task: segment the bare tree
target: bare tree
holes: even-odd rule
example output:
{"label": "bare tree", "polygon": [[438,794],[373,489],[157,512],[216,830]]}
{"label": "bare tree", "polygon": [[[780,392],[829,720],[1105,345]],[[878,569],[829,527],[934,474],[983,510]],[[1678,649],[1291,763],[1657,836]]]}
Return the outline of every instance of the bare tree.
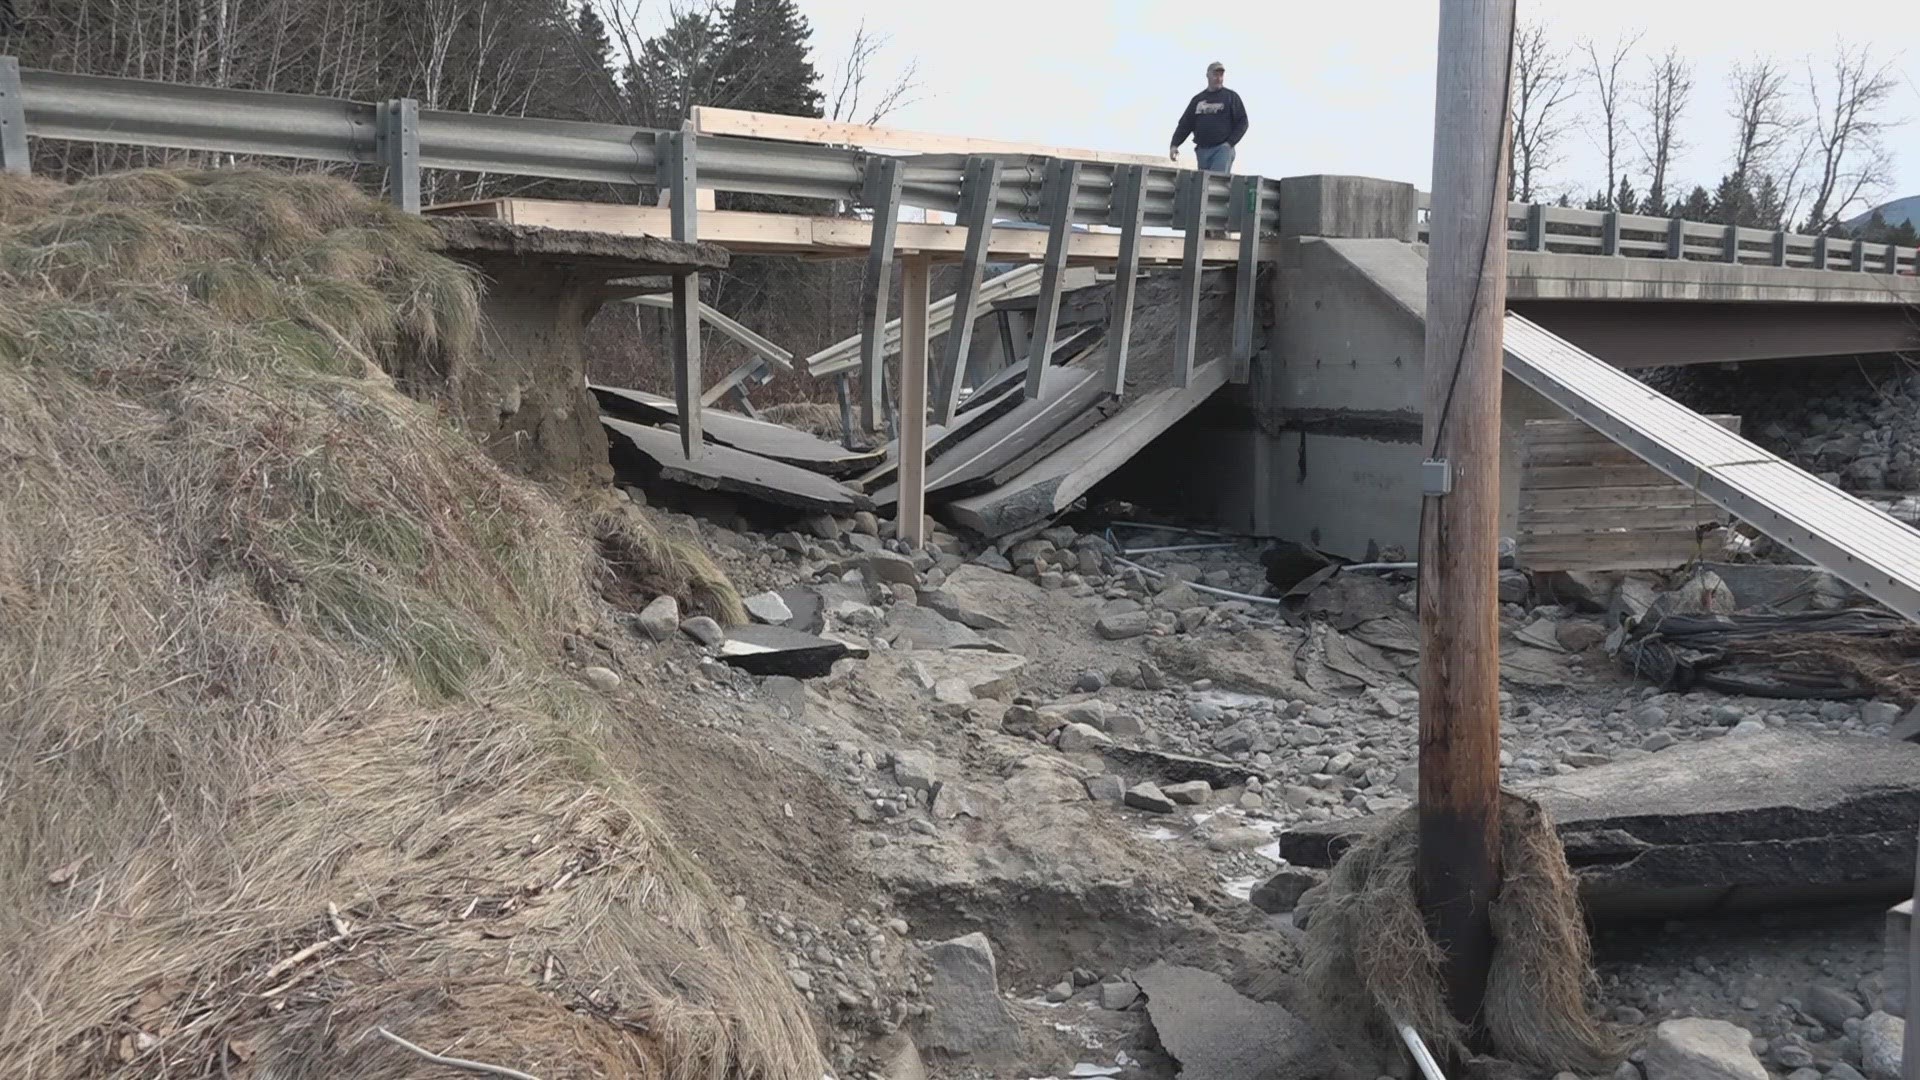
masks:
{"label": "bare tree", "polygon": [[1537,187],[1547,171],[1561,160],[1556,151],[1568,128],[1563,108],[1574,95],[1573,78],[1564,53],[1548,41],[1543,25],[1530,22],[1518,28],[1514,39],[1512,106],[1514,120],[1513,153],[1510,163],[1509,188],[1517,202],[1533,202]]}
{"label": "bare tree", "polygon": [[1736,103],[1730,115],[1736,122],[1736,138],[1732,157],[1733,175],[1737,178],[1748,178],[1771,165],[1780,148],[1788,143],[1803,122],[1794,112],[1789,99],[1790,83],[1786,71],[1770,58],[1758,58],[1752,61],[1734,64],[1728,86]]}
{"label": "bare tree", "polygon": [[1650,60],[1648,78],[1638,89],[1637,106],[1643,118],[1634,135],[1650,178],[1645,203],[1663,213],[1669,204],[1667,185],[1673,163],[1686,147],[1676,131],[1689,103],[1693,87],[1692,69],[1677,47],[1671,47],[1664,55]]}
{"label": "bare tree", "polygon": [[917,59],[910,59],[897,77],[875,96],[867,98],[871,64],[888,43],[887,36],[868,33],[863,20],[856,31],[844,60],[836,74],[828,95],[827,119],[870,125],[877,124],[891,113],[917,99],[909,97],[922,87],[918,79]]}
{"label": "bare tree", "polygon": [[1891,124],[1881,114],[1898,85],[1892,62],[1875,63],[1869,47],[1838,44],[1824,80],[1809,61],[1807,86],[1811,107],[1811,172],[1807,224],[1812,231],[1826,231],[1866,193],[1890,182],[1892,159],[1881,138]]}
{"label": "bare tree", "polygon": [[1637,208],[1618,205],[1621,169],[1620,160],[1625,122],[1625,87],[1622,71],[1628,57],[1644,35],[1644,31],[1636,31],[1630,36],[1617,37],[1610,51],[1604,58],[1591,38],[1582,42],[1587,61],[1583,74],[1589,80],[1598,109],[1597,132],[1590,132],[1605,156],[1607,179],[1607,208],[1628,212]]}

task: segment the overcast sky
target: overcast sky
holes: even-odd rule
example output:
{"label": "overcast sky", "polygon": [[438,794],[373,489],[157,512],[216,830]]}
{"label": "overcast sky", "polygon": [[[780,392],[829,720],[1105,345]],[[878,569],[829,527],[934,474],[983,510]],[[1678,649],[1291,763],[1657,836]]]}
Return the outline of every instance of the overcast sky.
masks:
{"label": "overcast sky", "polygon": [[[1204,66],[1218,58],[1247,105],[1251,123],[1236,170],[1274,176],[1324,172],[1378,176],[1429,186],[1437,3],[1433,0],[1346,0],[1337,3],[1282,0],[1121,0],[1111,3],[1053,0],[800,0],[814,27],[818,67],[831,69],[860,23],[890,37],[881,69],[917,59],[922,89],[887,123],[929,132],[978,135],[1062,146],[1151,153],[1166,146],[1182,105],[1204,85]],[[1878,55],[1896,59],[1902,82],[1889,114],[1914,120],[1891,136],[1898,179],[1888,197],[1920,193],[1920,3],[1915,0],[1830,0],[1768,9],[1753,0],[1619,0],[1598,4],[1521,0],[1522,17],[1544,21],[1557,41],[1572,49],[1585,36],[1607,45],[1621,32],[1646,31],[1639,51],[1648,55],[1679,44],[1695,65],[1696,94],[1680,133],[1691,146],[1677,168],[1684,182],[1712,185],[1725,168],[1731,126],[1725,82],[1731,63],[1756,54],[1774,55],[1803,75],[1808,54],[1830,54],[1836,35],[1874,43]],[[1548,174],[1548,189],[1588,191],[1603,184],[1604,167],[1587,134],[1575,131],[1565,141],[1566,160]]]}

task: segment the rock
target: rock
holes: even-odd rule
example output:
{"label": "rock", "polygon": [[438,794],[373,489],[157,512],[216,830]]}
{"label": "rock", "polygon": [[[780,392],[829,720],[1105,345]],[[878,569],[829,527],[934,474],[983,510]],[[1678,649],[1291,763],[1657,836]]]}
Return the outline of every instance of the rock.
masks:
{"label": "rock", "polygon": [[1827,1075],[1827,1080],[1866,1080],[1865,1076],[1851,1065],[1844,1061],[1833,1062]]}
{"label": "rock", "polygon": [[892,758],[892,772],[897,783],[910,789],[931,791],[939,781],[938,774],[938,761],[931,752],[919,750],[894,751]]}
{"label": "rock", "polygon": [[1596,620],[1582,619],[1567,619],[1559,622],[1555,629],[1555,636],[1560,646],[1571,652],[1583,652],[1604,642],[1607,635],[1606,627]]}
{"label": "rock", "polygon": [[1097,692],[1105,687],[1107,683],[1106,676],[1096,671],[1085,671],[1078,676],[1072,688],[1075,693],[1090,693]]}
{"label": "rock", "polygon": [[1160,1044],[1180,1063],[1181,1076],[1195,1080],[1270,1080],[1274,1078],[1307,1078],[1327,1075],[1327,1049],[1309,1025],[1276,1003],[1257,1002],[1241,994],[1216,974],[1196,968],[1156,963],[1135,977],[1147,998],[1147,1011]]}
{"label": "rock", "polygon": [[1121,1011],[1131,1006],[1140,997],[1140,988],[1133,983],[1127,981],[1101,982],[1099,989],[1101,1007],[1111,1011]]}
{"label": "rock", "polygon": [[1117,775],[1103,774],[1088,779],[1084,784],[1089,797],[1097,801],[1117,803],[1123,803],[1126,791],[1124,782]]}
{"label": "rock", "polygon": [[870,585],[888,586],[902,584],[912,587],[919,583],[919,574],[910,558],[891,552],[882,550],[863,553],[853,560],[854,565]]}
{"label": "rock", "polygon": [[1035,754],[1016,763],[1013,774],[1004,782],[1003,789],[1009,799],[1029,805],[1085,802],[1088,793],[1077,769],[1056,756]]}
{"label": "rock", "polygon": [[831,540],[836,539],[842,534],[839,522],[831,514],[821,513],[809,517],[803,524],[809,534],[823,540]]}
{"label": "rock", "polygon": [[1212,795],[1212,787],[1204,779],[1180,783],[1172,784],[1162,787],[1162,793],[1174,802],[1186,805],[1205,805]]}
{"label": "rock", "polygon": [[1644,729],[1660,728],[1668,722],[1668,714],[1666,709],[1658,703],[1648,702],[1635,708],[1630,715],[1632,722]]}
{"label": "rock", "polygon": [[1768,1080],[1768,1072],[1749,1047],[1753,1036],[1744,1029],[1723,1021],[1694,1018],[1661,1021],[1647,1047],[1644,1064],[1647,1080]]}
{"label": "rock", "polygon": [[1751,738],[1765,735],[1767,731],[1766,725],[1762,721],[1750,717],[1739,722],[1727,732],[1727,738]]}
{"label": "rock", "polygon": [[638,618],[639,624],[649,637],[656,641],[667,641],[673,636],[680,623],[678,601],[671,595],[662,595],[654,599],[643,609]]}
{"label": "rock", "polygon": [[1071,980],[1065,980],[1049,988],[1044,999],[1051,1003],[1061,1003],[1067,1001],[1073,996],[1075,989]]}
{"label": "rock", "polygon": [[1101,747],[1112,743],[1112,739],[1099,729],[1083,723],[1070,723],[1060,729],[1057,745],[1059,750],[1065,753],[1072,753],[1097,750]]}
{"label": "rock", "polygon": [[1051,554],[1056,550],[1056,546],[1052,541],[1038,537],[1014,544],[1006,553],[1010,561],[1017,565],[1028,564]]}
{"label": "rock", "polygon": [[694,616],[681,623],[680,630],[705,647],[718,647],[728,636],[716,621],[707,616]]}
{"label": "rock", "polygon": [[615,689],[620,685],[621,679],[618,673],[604,666],[588,666],[581,671],[582,678],[596,689],[606,693]]}
{"label": "rock", "polygon": [[1126,790],[1124,797],[1124,805],[1131,807],[1157,813],[1172,813],[1175,809],[1175,804],[1163,794],[1157,786],[1150,782],[1143,782]]}
{"label": "rock", "polygon": [[1101,618],[1096,623],[1096,632],[1106,640],[1123,640],[1143,636],[1153,629],[1153,617],[1144,611],[1134,611]]}
{"label": "rock", "polygon": [[1640,749],[1651,753],[1664,750],[1675,745],[1677,740],[1669,733],[1664,731],[1657,731],[1647,737],[1640,745]]}
{"label": "rock", "polygon": [[769,591],[746,597],[743,601],[743,605],[750,616],[759,622],[778,625],[787,625],[793,618],[793,613],[782,596],[776,592]]}
{"label": "rock", "polygon": [[1730,614],[1736,610],[1736,602],[1731,591],[1716,573],[1705,569],[1697,573],[1673,593],[1663,598],[1657,607],[1669,614]]}
{"label": "rock", "polygon": [[997,652],[1007,652],[1004,647],[984,637],[969,627],[947,618],[933,609],[916,605],[897,604],[887,611],[883,635],[895,648],[914,650],[979,649]]}
{"label": "rock", "polygon": [[1014,570],[1013,564],[1001,554],[991,549],[987,549],[974,558],[972,564],[1005,574],[1012,574]]}
{"label": "rock", "polygon": [[1902,718],[1903,711],[1899,705],[1891,702],[1873,701],[1861,707],[1861,720],[1869,726],[1892,726]]}
{"label": "rock", "polygon": [[[963,785],[953,782],[944,782],[936,785],[929,807],[929,814],[938,821],[950,821],[962,816],[978,818],[980,814],[969,792]],[[1077,785],[1072,785],[1072,794],[1077,800],[1078,792]]]}
{"label": "rock", "polygon": [[1516,570],[1501,570],[1498,577],[1498,598],[1500,603],[1525,604],[1531,590],[1531,581],[1524,572]]}
{"label": "rock", "polygon": [[931,968],[925,1000],[930,1009],[923,1022],[920,1041],[929,1047],[959,1054],[993,1053],[1011,1049],[1018,1045],[1018,1028],[999,992],[993,949],[985,935],[977,932],[927,947],[925,954]]}
{"label": "rock", "polygon": [[1643,1080],[1643,1075],[1638,1065],[1630,1061],[1622,1061],[1611,1075],[1611,1080]]}
{"label": "rock", "polygon": [[1860,1001],[1852,995],[1833,987],[1823,985],[1815,987],[1807,997],[1804,1010],[1834,1032],[1843,1032],[1848,1019],[1864,1017],[1867,1011]]}
{"label": "rock", "polygon": [[865,666],[872,679],[898,677],[879,669],[895,665],[905,669],[900,673],[926,691],[936,691],[946,680],[959,679],[975,698],[1010,699],[1016,683],[1016,676],[1027,664],[1025,657],[976,649],[875,653]]}
{"label": "rock", "polygon": [[[758,676],[784,675],[796,678],[814,678],[829,674],[834,663],[843,658],[865,658],[868,653],[845,642],[817,636],[786,627],[765,625],[747,625],[726,630],[718,651],[720,661]],[[689,628],[688,633],[705,632],[706,627]]]}
{"label": "rock", "polygon": [[1252,890],[1250,899],[1254,906],[1272,915],[1294,911],[1302,896],[1310,889],[1326,881],[1326,873],[1311,868],[1287,866],[1282,868]]}
{"label": "rock", "polygon": [[1790,1070],[1808,1068],[1814,1063],[1814,1054],[1794,1035],[1788,1035],[1779,1040],[1775,1040],[1772,1046],[1774,1060],[1782,1069]]}
{"label": "rock", "polygon": [[1279,541],[1261,553],[1260,562],[1265,567],[1267,580],[1270,585],[1284,593],[1313,575],[1332,565],[1332,559],[1309,547],[1288,541]]}
{"label": "rock", "polygon": [[878,518],[870,511],[857,511],[853,516],[854,528],[857,533],[877,538],[880,534]]}
{"label": "rock", "polygon": [[1883,1012],[1875,1012],[1864,1018],[1858,1027],[1856,1035],[1861,1051],[1862,1070],[1869,1080],[1901,1080],[1902,1051],[1906,1021]]}
{"label": "rock", "polygon": [[788,972],[790,981],[795,988],[803,993],[811,992],[813,984],[811,976],[806,970],[795,969]]}

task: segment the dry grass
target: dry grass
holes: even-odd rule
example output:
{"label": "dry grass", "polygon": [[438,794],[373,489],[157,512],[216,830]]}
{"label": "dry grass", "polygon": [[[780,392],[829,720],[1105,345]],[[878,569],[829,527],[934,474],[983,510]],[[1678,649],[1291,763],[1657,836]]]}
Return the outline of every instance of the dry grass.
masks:
{"label": "dry grass", "polygon": [[[1372,1050],[1399,1057],[1390,1017],[1412,1025],[1435,1049],[1463,1046],[1463,1029],[1447,1009],[1441,975],[1442,954],[1426,931],[1416,900],[1417,815],[1409,809],[1345,852],[1330,877],[1327,896],[1307,927],[1305,986],[1318,1023],[1334,1040],[1358,1051]],[[1499,1056],[1548,1073],[1564,1070],[1589,1075],[1608,1073],[1626,1050],[1622,1041],[1587,1009],[1591,980],[1588,940],[1578,905],[1577,890],[1553,825],[1536,802],[1509,793],[1502,797],[1502,890],[1492,909],[1496,947],[1482,1018]]]}
{"label": "dry grass", "polygon": [[400,1077],[446,1073],[366,1033],[378,1024],[432,1050],[508,1065],[543,1077],[818,1078],[822,1068],[803,1006],[768,951],[653,821],[617,727],[645,721],[643,674],[619,714],[559,663],[570,634],[619,638],[597,594],[609,572],[574,513],[497,469],[426,406],[397,394],[383,371],[423,357],[456,371],[479,319],[470,277],[433,253],[428,230],[339,184],[316,178],[148,171],[63,187],[0,177],[0,765],[0,1055],[14,1077]]}
{"label": "dry grass", "polygon": [[819,438],[831,441],[840,441],[844,433],[838,405],[834,403],[792,402],[768,406],[760,410],[761,418],[807,432]]}

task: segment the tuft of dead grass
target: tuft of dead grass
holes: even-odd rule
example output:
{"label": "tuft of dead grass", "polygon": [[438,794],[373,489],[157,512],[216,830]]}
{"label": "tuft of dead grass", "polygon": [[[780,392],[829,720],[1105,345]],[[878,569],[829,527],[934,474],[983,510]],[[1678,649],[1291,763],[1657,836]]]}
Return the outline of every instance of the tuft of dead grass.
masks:
{"label": "tuft of dead grass", "polygon": [[[1346,851],[1330,875],[1326,898],[1315,911],[1306,933],[1304,984],[1319,1027],[1337,1042],[1357,1052],[1373,1051],[1395,1059],[1401,1057],[1392,1019],[1410,1024],[1439,1053],[1449,1046],[1465,1056],[1464,1030],[1448,1009],[1441,975],[1443,955],[1426,930],[1416,897],[1417,811],[1406,810]],[[1624,1041],[1587,1009],[1592,983],[1588,939],[1573,878],[1553,824],[1539,803],[1511,793],[1502,793],[1502,888],[1492,907],[1495,949],[1482,1018],[1499,1056],[1549,1073],[1563,1070],[1588,1075],[1608,1073],[1626,1051]]]}
{"label": "tuft of dead grass", "polygon": [[626,607],[661,594],[674,595],[690,611],[710,616],[723,625],[741,625],[748,620],[738,589],[693,535],[679,534],[653,511],[604,492],[584,504],[580,529],[595,538],[608,571],[602,594]]}
{"label": "tuft of dead grass", "polygon": [[[598,592],[610,571],[573,511],[497,468],[426,405],[398,394],[383,371],[427,355],[457,370],[478,329],[473,279],[433,251],[429,229],[338,183],[314,177],[147,171],[63,186],[0,176],[0,643],[0,1057],[17,1077],[394,1077],[440,1075],[437,1067],[367,1034],[376,1024],[441,1053],[496,1062],[544,1077],[817,1078],[823,1069],[804,1008],[769,951],[655,822],[619,726],[649,722],[642,672],[619,713],[559,663],[571,634],[619,639]],[[723,585],[685,568],[657,571],[722,596]]]}

